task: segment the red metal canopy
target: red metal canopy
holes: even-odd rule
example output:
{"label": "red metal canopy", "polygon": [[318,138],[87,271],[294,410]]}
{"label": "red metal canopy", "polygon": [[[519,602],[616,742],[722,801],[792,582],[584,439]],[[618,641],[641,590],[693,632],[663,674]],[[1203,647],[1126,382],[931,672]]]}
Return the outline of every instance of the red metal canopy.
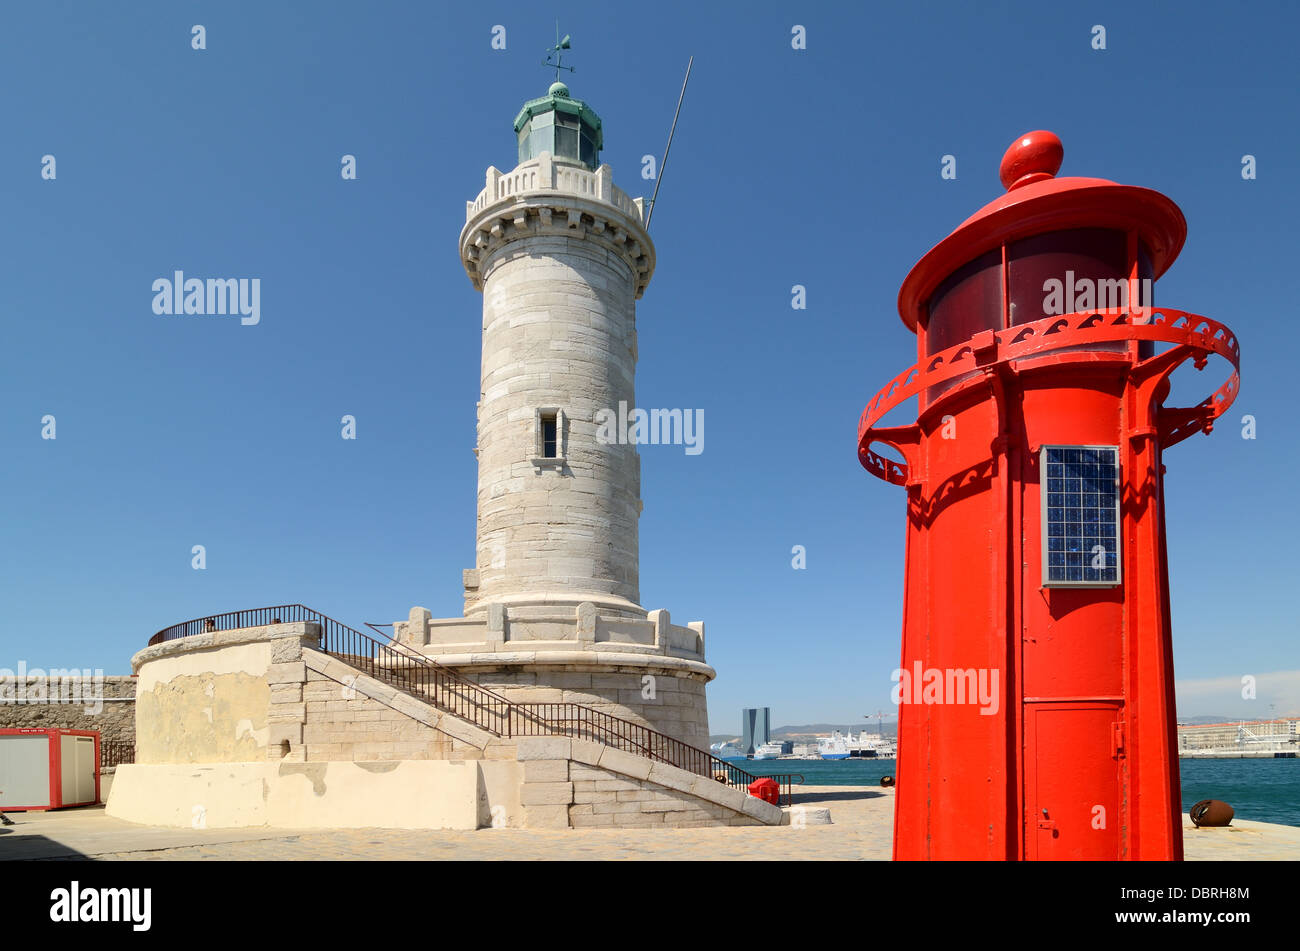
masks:
{"label": "red metal canopy", "polygon": [[1059,139],[1051,132],[1040,130],[1024,134],[1011,145],[1001,161],[1000,176],[1008,191],[972,215],[917,262],[902,284],[898,298],[899,313],[906,326],[913,331],[924,317],[930,296],[942,281],[968,262],[1010,240],[1017,240],[1043,233],[1074,228],[1105,228],[1136,232],[1150,256],[1155,278],[1159,278],[1175,260],[1184,244],[1188,226],[1177,204],[1157,191],[1096,178],[1074,177],[1054,178],[1064,152]]}

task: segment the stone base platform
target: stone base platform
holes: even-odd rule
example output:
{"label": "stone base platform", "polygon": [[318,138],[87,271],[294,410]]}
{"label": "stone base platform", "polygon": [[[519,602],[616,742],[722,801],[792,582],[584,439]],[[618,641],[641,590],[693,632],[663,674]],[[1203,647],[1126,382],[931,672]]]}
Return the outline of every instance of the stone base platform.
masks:
{"label": "stone base platform", "polygon": [[[379,826],[411,829],[677,827],[781,824],[782,810],[708,777],[624,750],[652,740],[639,731],[611,732],[608,745],[563,737],[497,735],[428,702],[428,698],[374,678],[341,657],[321,652],[315,623],[297,622],[196,635],[148,647],[132,658],[138,674],[141,743],[135,763],[118,768],[107,809],[114,817],[161,826],[216,828],[272,826],[286,828]],[[657,689],[629,696],[620,684],[637,673],[573,671],[563,674],[576,686],[520,687],[525,690],[588,691],[608,706],[653,708],[662,724],[665,710],[694,710],[694,698],[672,677],[651,681]],[[596,726],[603,722],[589,711],[573,710],[559,715],[561,724],[580,713]],[[655,663],[670,666],[675,659],[660,655]]]}
{"label": "stone base platform", "polygon": [[707,748],[709,733],[705,687],[717,674],[704,660],[704,622],[674,625],[667,610],[644,611],[627,601],[621,607],[607,602],[533,599],[518,603],[494,603],[468,617],[435,619],[426,608],[413,607],[407,620],[394,624],[397,642],[467,676],[515,703],[572,703],[639,724],[698,748]]}

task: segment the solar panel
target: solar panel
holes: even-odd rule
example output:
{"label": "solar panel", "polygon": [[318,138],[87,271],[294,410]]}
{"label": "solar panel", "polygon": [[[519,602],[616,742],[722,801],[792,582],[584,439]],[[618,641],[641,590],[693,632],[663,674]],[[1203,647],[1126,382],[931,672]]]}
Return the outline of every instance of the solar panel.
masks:
{"label": "solar panel", "polygon": [[1117,447],[1076,446],[1043,446],[1040,459],[1044,483],[1043,500],[1044,546],[1043,586],[1114,586],[1120,584],[1119,495],[1119,464]]}

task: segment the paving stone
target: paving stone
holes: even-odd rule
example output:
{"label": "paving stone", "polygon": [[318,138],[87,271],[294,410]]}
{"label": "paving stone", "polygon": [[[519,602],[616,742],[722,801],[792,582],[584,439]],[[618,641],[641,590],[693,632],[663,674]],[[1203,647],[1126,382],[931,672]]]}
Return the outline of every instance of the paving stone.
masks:
{"label": "paving stone", "polygon": [[[789,860],[890,860],[894,791],[877,787],[801,787],[795,791],[795,805],[832,810],[834,825],[804,827],[745,825],[756,820],[737,815],[726,828],[713,824],[687,828],[648,827],[629,829],[613,828],[616,815],[573,815],[574,828],[568,828],[568,811],[579,806],[529,806],[535,821],[556,823],[547,828],[482,829],[474,832],[368,829],[314,831],[274,829],[195,830],[142,826],[108,817],[101,806],[40,813],[12,813],[15,824],[4,837],[4,858],[90,857],[112,860],[436,860],[717,860],[740,861]],[[1184,819],[1184,841],[1187,860],[1300,860],[1300,828],[1235,819],[1229,828],[1196,830]],[[604,827],[583,827],[582,822],[596,821]]]}

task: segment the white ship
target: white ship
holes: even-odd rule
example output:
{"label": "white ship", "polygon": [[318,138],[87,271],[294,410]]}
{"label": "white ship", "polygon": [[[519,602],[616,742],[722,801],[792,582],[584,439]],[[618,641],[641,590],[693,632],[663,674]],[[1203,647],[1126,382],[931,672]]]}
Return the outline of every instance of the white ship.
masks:
{"label": "white ship", "polygon": [[756,760],[777,759],[783,754],[783,745],[779,742],[771,741],[756,748],[752,758]]}
{"label": "white ship", "polygon": [[865,758],[896,759],[896,746],[893,740],[878,734],[868,734],[865,730],[855,739],[850,738],[849,744],[850,756],[854,758]]}
{"label": "white ship", "polygon": [[722,759],[746,758],[746,754],[740,747],[733,743],[729,742],[721,742],[710,745],[710,752],[715,756]]}
{"label": "white ship", "polygon": [[851,753],[850,746],[851,733],[848,737],[835,730],[830,737],[823,737],[818,740],[818,755],[824,760],[841,760],[850,758]]}

